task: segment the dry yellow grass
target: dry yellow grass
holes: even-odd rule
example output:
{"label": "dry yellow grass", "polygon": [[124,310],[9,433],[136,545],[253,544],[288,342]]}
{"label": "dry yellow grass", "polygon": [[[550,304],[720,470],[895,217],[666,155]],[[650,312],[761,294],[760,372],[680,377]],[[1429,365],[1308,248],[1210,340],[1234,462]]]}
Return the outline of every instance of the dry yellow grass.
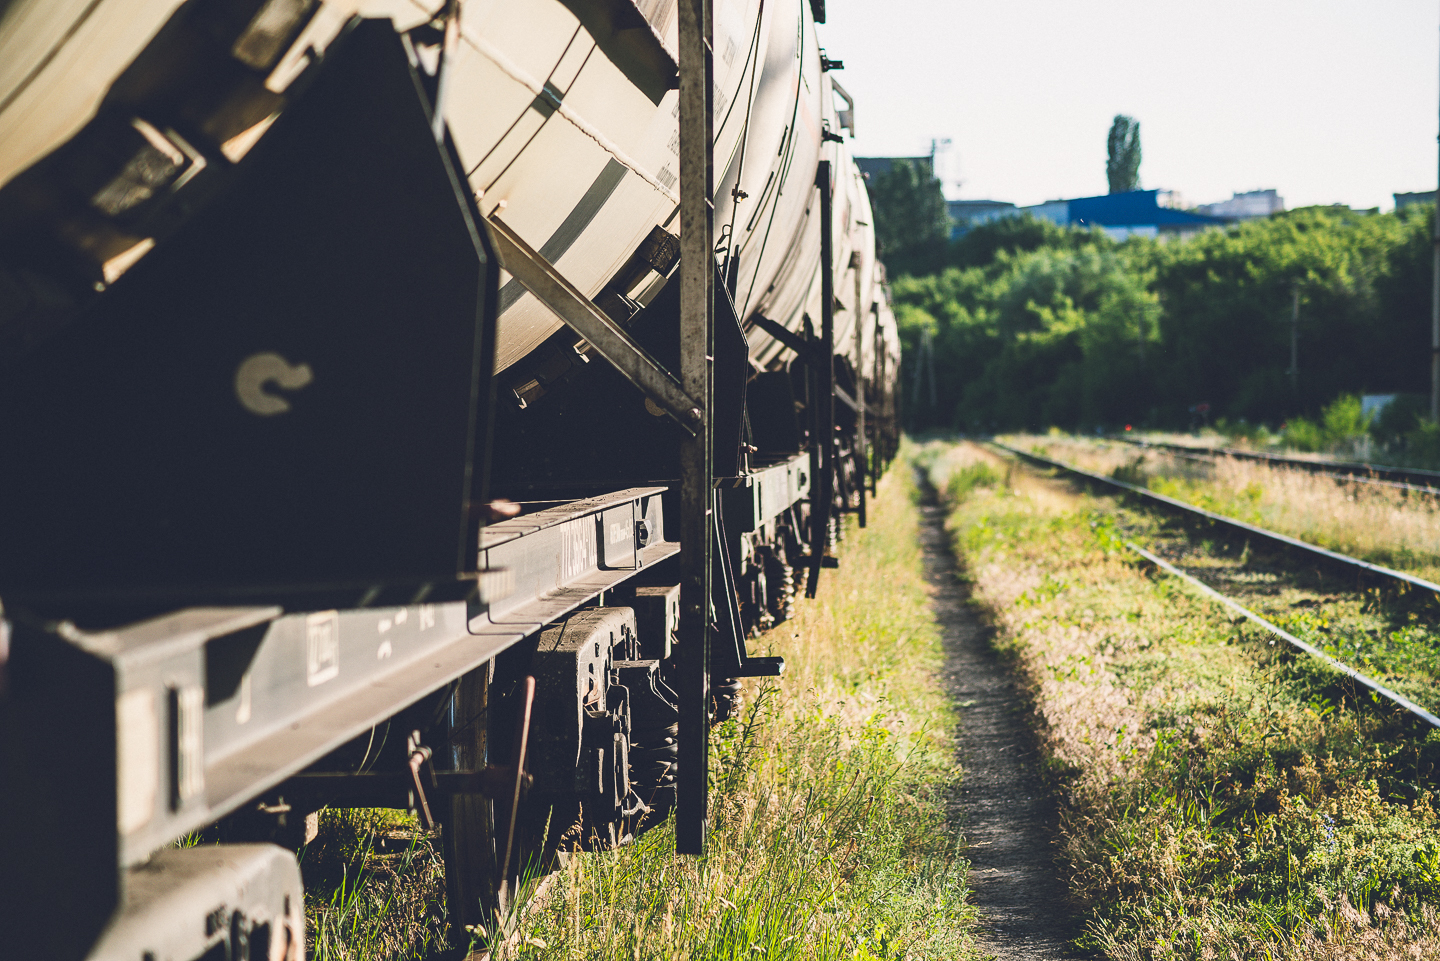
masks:
{"label": "dry yellow grass", "polygon": [[978,449],[930,452],[937,478],[954,494],[953,531],[980,600],[997,628],[996,645],[1015,658],[1034,705],[1047,763],[1062,798],[1061,848],[1074,897],[1088,912],[1087,946],[1116,961],[1267,959],[1271,961],[1378,961],[1382,958],[1440,958],[1440,928],[1432,905],[1440,900],[1440,847],[1434,798],[1423,789],[1413,798],[1388,786],[1413,769],[1395,759],[1430,743],[1362,705],[1322,701],[1327,678],[1317,667],[1233,626],[1220,611],[1135,561],[1120,545],[1115,501],[1077,493],[1064,481],[1031,482]]}
{"label": "dry yellow grass", "polygon": [[510,953],[537,959],[601,958],[832,959],[839,961],[974,957],[973,922],[958,831],[946,821],[946,800],[954,782],[953,714],[936,676],[942,657],[939,634],[930,612],[907,466],[901,462],[882,480],[864,532],[849,522],[838,571],[824,573],[819,600],[799,603],[796,615],[750,645],[786,657],[786,677],[749,688],[746,709],[715,731],[710,848],[702,859],[674,855],[672,830],[664,825],[619,851],[573,856],[521,928]]}
{"label": "dry yellow grass", "polygon": [[[984,522],[977,528],[957,516],[951,519],[952,528],[971,549],[964,551],[977,598],[984,602],[1006,648],[1020,654],[1052,761],[1076,773],[1087,789],[1099,789],[1127,772],[1154,740],[1145,729],[1144,700],[1167,693],[1159,688],[1142,695],[1125,690],[1110,668],[1113,662],[1147,646],[1142,608],[1135,607],[1136,584],[1145,580],[1126,556],[1086,554],[1078,564],[1046,549],[1045,543],[1007,544],[1004,535]],[[1086,535],[1072,529],[1065,519],[1097,509],[1094,499],[1075,492],[1068,483],[1039,476],[974,444],[938,448],[931,471],[937,486],[945,489],[962,470],[984,464],[1004,474],[1004,485],[975,487],[968,512],[982,517],[991,511],[986,505],[1002,503],[1007,525],[1054,528],[1053,536],[1067,546]],[[1062,598],[1081,593],[1092,599],[1072,617],[1058,619],[1049,612]],[[1127,608],[1133,620],[1114,622],[1113,612]]]}
{"label": "dry yellow grass", "polygon": [[1302,471],[1229,458],[1199,461],[1105,441],[1063,437],[1020,435],[1006,441],[1025,450],[1038,448],[1055,459],[1148,486],[1158,492],[1346,554],[1440,581],[1440,499],[1373,485],[1348,483]]}

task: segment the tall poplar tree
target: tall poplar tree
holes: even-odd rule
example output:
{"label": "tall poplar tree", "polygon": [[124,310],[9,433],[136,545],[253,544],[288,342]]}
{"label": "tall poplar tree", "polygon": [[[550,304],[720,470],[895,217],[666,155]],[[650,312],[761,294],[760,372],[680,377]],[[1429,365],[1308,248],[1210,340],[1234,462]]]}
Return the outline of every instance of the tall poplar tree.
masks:
{"label": "tall poplar tree", "polygon": [[1139,170],[1141,161],[1140,124],[1134,118],[1123,115],[1116,115],[1108,134],[1106,171],[1110,194],[1136,190],[1140,189]]}

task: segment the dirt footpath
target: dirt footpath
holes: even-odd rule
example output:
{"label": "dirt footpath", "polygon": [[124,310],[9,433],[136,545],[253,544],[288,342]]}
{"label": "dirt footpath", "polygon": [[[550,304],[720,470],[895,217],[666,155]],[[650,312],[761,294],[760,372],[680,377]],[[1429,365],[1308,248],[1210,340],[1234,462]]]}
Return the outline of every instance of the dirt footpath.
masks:
{"label": "dirt footpath", "polygon": [[945,510],[930,497],[922,507],[921,534],[927,578],[934,587],[933,605],[946,645],[945,679],[960,715],[959,758],[964,774],[957,802],[970,849],[973,902],[982,913],[979,935],[984,948],[1000,959],[1067,959],[1084,957],[1066,944],[1077,934],[1066,910],[1064,883],[1059,879],[1053,840],[1057,814],[1038,775],[1039,754],[1025,720],[1015,681],[989,646],[987,630],[967,603],[969,587],[957,578],[958,566],[944,528]]}

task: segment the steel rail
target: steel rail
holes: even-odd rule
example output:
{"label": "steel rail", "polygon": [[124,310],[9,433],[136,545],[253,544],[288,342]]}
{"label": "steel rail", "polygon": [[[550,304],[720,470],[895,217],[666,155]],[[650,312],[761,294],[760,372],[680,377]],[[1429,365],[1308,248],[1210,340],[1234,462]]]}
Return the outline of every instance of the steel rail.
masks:
{"label": "steel rail", "polygon": [[1121,489],[1145,499],[1175,510],[1205,518],[1212,521],[1276,543],[1285,547],[1310,553],[1332,563],[1343,565],[1386,579],[1399,581],[1440,595],[1440,585],[1419,577],[1323,548],[1289,536],[1205,509],[1142,487],[992,440],[991,444],[1015,456],[1074,474],[1096,482]]}
{"label": "steel rail", "polygon": [[1313,656],[1436,727],[1440,727],[1440,718],[1421,707],[1402,695],[1382,685],[1367,675],[1345,664],[1305,641],[1285,631],[1266,619],[1205,584],[1197,578],[1130,541],[1126,541],[1125,546],[1163,570],[1196,588],[1203,594],[1256,623],[1269,632]]}
{"label": "steel rail", "polygon": [[1413,468],[1401,468],[1357,462],[1312,460],[1226,447],[1206,448],[1120,437],[1115,440],[1131,445],[1193,455],[1214,457],[1225,456],[1300,469],[1315,473],[1332,475],[1360,482],[1380,483],[1428,494],[1440,495],[1440,472]]}
{"label": "steel rail", "polygon": [[[1440,489],[1355,474],[1338,473],[1333,471],[1307,469],[1306,472],[1316,476],[1330,478],[1339,482],[1365,484],[1433,496],[1440,496]],[[1182,445],[1161,444],[1120,439],[1124,443],[1137,445],[1145,449],[1158,451],[1169,456],[1200,462],[1213,462],[1223,456],[1232,456],[1224,449],[1187,448]],[[1299,464],[1316,462],[1295,461],[1279,465],[1282,469]]]}

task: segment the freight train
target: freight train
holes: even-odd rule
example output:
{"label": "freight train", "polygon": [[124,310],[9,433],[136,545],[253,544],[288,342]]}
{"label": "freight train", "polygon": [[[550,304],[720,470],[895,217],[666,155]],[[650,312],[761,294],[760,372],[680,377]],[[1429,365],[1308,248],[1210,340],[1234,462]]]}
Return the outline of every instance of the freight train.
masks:
{"label": "freight train", "polygon": [[847,148],[856,112],[817,36],[822,0],[544,0],[0,0],[0,860],[8,880],[0,911],[8,946],[31,958],[250,961],[304,958],[304,899],[294,855],[325,806],[406,808],[441,831],[452,942],[462,947],[560,850],[613,847],[673,815],[703,835],[704,726],[733,710],[743,677],[782,672],[782,660],[751,655],[746,640],[791,615],[797,591],[815,593],[845,512],[856,512],[897,445],[898,342],[864,184]]}

